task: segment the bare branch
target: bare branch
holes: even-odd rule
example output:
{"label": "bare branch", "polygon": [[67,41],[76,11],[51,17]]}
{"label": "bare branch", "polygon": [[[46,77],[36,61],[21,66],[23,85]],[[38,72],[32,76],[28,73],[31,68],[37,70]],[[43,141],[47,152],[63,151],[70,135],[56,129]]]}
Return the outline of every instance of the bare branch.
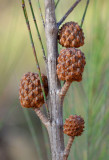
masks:
{"label": "bare branch", "polygon": [[61,90],[59,94],[62,101],[63,101],[64,98],[71,84],[71,82],[65,82],[65,83]]}
{"label": "bare branch", "polygon": [[55,5],[54,0],[45,0],[45,24],[46,42],[47,46],[48,64],[48,76],[49,92],[48,107],[49,105],[50,113],[51,125],[49,134],[50,138],[50,143],[52,155],[52,160],[63,160],[64,144],[63,125],[63,110],[59,95],[57,93],[58,89],[59,91],[61,87],[59,80],[58,80],[56,71],[57,59],[58,50],[57,43],[57,35],[58,31],[56,19],[55,12]]}
{"label": "bare branch", "polygon": [[48,129],[49,125],[50,127],[50,122],[45,115],[41,112],[40,108],[35,108],[34,110],[37,115],[40,119],[47,129]]}
{"label": "bare branch", "polygon": [[87,1],[84,13],[83,12],[83,16],[81,21],[81,25],[80,25],[82,28],[85,17],[88,7],[89,3],[90,0],[87,0]]}
{"label": "bare branch", "polygon": [[67,160],[70,152],[71,146],[72,148],[72,144],[73,142],[75,137],[69,137],[68,143],[65,149],[64,154],[64,159],[62,160]]}
{"label": "bare branch", "polygon": [[55,7],[55,9],[56,9],[60,1],[61,0],[57,0]]}
{"label": "bare branch", "polygon": [[69,15],[74,9],[81,0],[76,0],[76,1],[72,6],[66,13],[62,18],[57,24],[58,27],[62,24]]}

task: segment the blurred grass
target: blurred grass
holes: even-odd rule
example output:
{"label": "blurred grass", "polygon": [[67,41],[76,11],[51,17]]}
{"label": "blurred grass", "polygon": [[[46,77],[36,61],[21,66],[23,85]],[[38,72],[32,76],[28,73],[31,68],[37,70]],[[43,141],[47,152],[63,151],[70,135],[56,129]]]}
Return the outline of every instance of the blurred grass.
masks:
{"label": "blurred grass", "polygon": [[[65,99],[64,108],[64,120],[71,114],[77,114],[83,116],[85,119],[85,131],[82,136],[75,139],[71,152],[69,160],[75,159],[73,160],[104,160],[102,159],[108,160],[109,154],[109,130],[108,126],[109,120],[109,99],[108,101],[109,93],[109,62],[109,47],[108,43],[109,39],[109,20],[108,22],[109,13],[108,11],[109,1],[101,1],[103,0],[95,1],[94,0],[90,2],[89,6],[83,27],[85,34],[85,46],[80,48],[85,54],[87,63],[85,69],[83,77],[83,81],[80,83],[73,83]],[[22,124],[25,128],[23,116],[25,114],[21,114],[20,105],[18,101],[18,84],[21,77],[25,72],[30,71],[37,71],[33,55],[26,26],[21,7],[20,0],[17,4],[13,1],[10,2],[6,0],[4,2],[0,0],[1,3],[0,8],[0,14],[2,17],[0,23],[0,33],[1,37],[0,42],[0,127],[0,133],[7,124],[11,127],[14,121],[14,125],[19,127],[22,131]],[[33,112],[29,112],[32,121],[36,132],[36,139],[37,143],[36,147],[37,155],[42,155],[41,159],[50,159],[50,150],[49,145],[48,136],[45,130],[38,119],[37,117],[35,121],[35,116]],[[32,18],[29,7],[27,2],[29,16],[39,60],[41,65],[42,71],[45,72],[44,62],[42,58],[42,53]],[[76,21],[80,24],[84,9],[86,0],[83,0],[74,11],[67,19],[66,22],[72,20]],[[60,1],[58,5],[56,11],[57,20],[59,20],[71,5],[73,1]],[[40,31],[45,48],[46,50],[44,31],[40,16],[39,17],[40,13],[38,8],[37,1],[33,1],[35,11]],[[43,13],[44,16],[44,7],[43,0],[41,0],[41,4]],[[65,142],[67,143],[68,138],[69,137],[65,136]],[[15,109],[13,112],[13,107]],[[23,118],[18,118],[20,116]]]}

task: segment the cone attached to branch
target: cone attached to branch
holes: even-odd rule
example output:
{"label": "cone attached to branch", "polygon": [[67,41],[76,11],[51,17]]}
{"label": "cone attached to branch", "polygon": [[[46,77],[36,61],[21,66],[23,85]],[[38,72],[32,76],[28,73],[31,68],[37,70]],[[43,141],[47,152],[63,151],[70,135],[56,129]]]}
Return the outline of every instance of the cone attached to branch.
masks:
{"label": "cone attached to branch", "polygon": [[75,115],[71,115],[70,117],[69,115],[69,118],[65,120],[64,129],[65,130],[63,130],[66,135],[67,133],[67,135],[72,137],[77,136],[81,136],[82,132],[83,134],[84,128],[84,119],[80,116]]}
{"label": "cone attached to branch", "polygon": [[68,144],[67,145],[64,152],[64,160],[68,160],[67,159],[69,155],[72,144],[74,140],[75,136],[81,136],[82,132],[83,134],[84,128],[84,119],[80,116],[74,115],[70,115],[68,119],[67,118],[63,127],[64,128],[63,132],[69,136]]}
{"label": "cone attached to branch", "polygon": [[66,49],[62,49],[58,58],[57,73],[59,80],[66,81],[64,85],[61,90],[60,95],[60,97],[64,97],[71,83],[74,81],[80,82],[82,79],[82,74],[84,70],[84,67],[86,63],[84,53],[82,53],[80,49],[72,48],[68,48]]}
{"label": "cone attached to branch", "polygon": [[80,82],[82,79],[82,72],[83,74],[85,63],[86,65],[84,53],[81,52],[81,50],[73,48],[69,48],[67,49],[62,49],[58,58],[57,72],[59,80],[67,81],[69,82],[76,81]]}
{"label": "cone attached to branch", "polygon": [[[19,96],[20,102],[22,107],[31,108],[37,108],[41,107],[44,103],[44,99],[43,94],[41,87],[39,75],[37,73],[33,73],[29,72],[25,74],[24,75],[21,80],[20,83]],[[48,91],[48,84],[47,77],[43,74],[41,74],[42,79],[45,93],[47,97]]]}
{"label": "cone attached to branch", "polygon": [[68,22],[64,24],[59,31],[58,37],[59,41],[60,44],[64,47],[68,48],[73,47],[77,48],[84,45],[84,38],[85,40],[84,34],[81,27],[75,22]]}

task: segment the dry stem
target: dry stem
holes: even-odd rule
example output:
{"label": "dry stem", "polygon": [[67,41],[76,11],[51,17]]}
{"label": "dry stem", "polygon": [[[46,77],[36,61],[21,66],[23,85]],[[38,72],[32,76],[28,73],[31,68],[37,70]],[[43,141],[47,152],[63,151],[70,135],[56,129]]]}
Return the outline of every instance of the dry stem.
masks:
{"label": "dry stem", "polygon": [[61,86],[57,77],[56,69],[57,61],[58,50],[57,43],[57,39],[58,31],[56,19],[55,12],[55,5],[54,0],[45,0],[45,28],[46,38],[47,48],[48,66],[48,81],[49,89],[48,100],[48,104],[50,112],[50,115],[51,125],[49,133],[51,150],[52,156],[52,160],[63,160],[64,144],[63,125],[63,110],[59,95],[57,93],[58,90],[60,90]]}
{"label": "dry stem", "polygon": [[71,82],[68,82],[66,81],[59,94],[62,101],[63,101],[64,98],[71,84]]}
{"label": "dry stem", "polygon": [[75,137],[69,137],[68,143],[65,149],[64,154],[64,159],[62,160],[67,160],[70,152],[71,146],[72,148],[72,144],[73,142]]}
{"label": "dry stem", "polygon": [[40,108],[35,108],[34,110],[37,115],[40,119],[47,129],[48,129],[49,125],[50,127],[50,122],[45,115],[41,112]]}
{"label": "dry stem", "polygon": [[74,9],[81,0],[76,0],[76,1],[65,14],[62,18],[58,23],[58,25],[57,23],[58,27],[63,23],[68,16]]}

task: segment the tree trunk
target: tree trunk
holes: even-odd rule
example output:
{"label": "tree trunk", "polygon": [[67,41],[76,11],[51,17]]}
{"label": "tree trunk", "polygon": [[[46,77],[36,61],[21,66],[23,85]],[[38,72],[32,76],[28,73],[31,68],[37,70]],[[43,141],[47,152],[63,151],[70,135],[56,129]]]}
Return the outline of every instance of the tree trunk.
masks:
{"label": "tree trunk", "polygon": [[48,74],[49,92],[49,103],[48,101],[50,111],[51,125],[49,132],[51,149],[52,155],[52,160],[63,160],[64,146],[63,125],[63,109],[60,97],[59,97],[58,93],[61,87],[59,82],[57,78],[56,69],[57,57],[58,53],[57,44],[57,34],[58,30],[56,21],[55,12],[55,7],[54,0],[45,0],[45,24],[46,40],[47,44],[48,62]]}

